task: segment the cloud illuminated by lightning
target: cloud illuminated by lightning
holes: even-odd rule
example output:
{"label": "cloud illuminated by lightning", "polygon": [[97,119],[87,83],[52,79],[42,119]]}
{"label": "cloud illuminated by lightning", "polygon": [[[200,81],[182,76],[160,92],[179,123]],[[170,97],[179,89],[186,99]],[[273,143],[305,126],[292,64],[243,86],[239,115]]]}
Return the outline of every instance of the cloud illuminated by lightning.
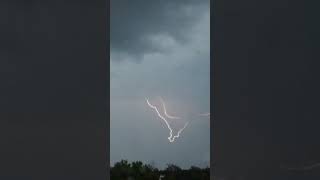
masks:
{"label": "cloud illuminated by lightning", "polygon": [[[170,143],[174,142],[175,138],[178,138],[179,137],[181,132],[187,127],[189,123],[185,123],[184,127],[180,129],[177,133],[177,135],[173,136],[173,131],[171,127],[166,118],[161,115],[157,108],[157,107],[152,105],[146,97],[145,99],[147,103],[150,108],[154,109],[158,116],[166,123],[167,127],[169,130],[170,137],[169,135],[168,139]],[[168,115],[166,112],[165,104],[161,98],[162,103],[164,108],[165,114],[168,118],[175,119],[179,118],[180,117],[176,117]]]}

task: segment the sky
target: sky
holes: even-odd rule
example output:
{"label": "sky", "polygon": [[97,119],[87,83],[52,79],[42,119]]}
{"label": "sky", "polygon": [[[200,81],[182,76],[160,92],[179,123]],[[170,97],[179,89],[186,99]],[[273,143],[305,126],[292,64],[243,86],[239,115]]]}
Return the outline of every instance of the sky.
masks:
{"label": "sky", "polygon": [[[151,0],[139,0],[135,1],[123,0],[111,0],[110,36],[111,40],[110,46],[111,50],[110,77],[110,153],[111,164],[124,159],[131,161],[137,160],[152,164],[159,168],[163,168],[170,162],[185,168],[195,165],[203,167],[210,164],[210,118],[197,115],[201,113],[206,113],[210,111],[210,14],[209,0],[191,0],[179,1],[165,0],[161,1]],[[174,142],[170,143],[168,139],[169,131],[165,124],[147,104],[145,98],[149,99],[152,104],[160,108],[159,97],[162,97],[166,105],[168,114],[182,117],[178,120],[170,120],[169,122],[174,134],[188,122],[189,124]]]}

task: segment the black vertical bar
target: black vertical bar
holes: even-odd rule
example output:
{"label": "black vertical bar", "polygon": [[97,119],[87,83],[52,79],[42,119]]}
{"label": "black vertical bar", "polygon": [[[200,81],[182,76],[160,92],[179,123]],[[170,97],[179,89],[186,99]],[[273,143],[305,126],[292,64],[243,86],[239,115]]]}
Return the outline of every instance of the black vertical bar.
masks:
{"label": "black vertical bar", "polygon": [[35,0],[0,1],[0,156],[0,179],[9,180],[73,180],[105,180],[108,172],[106,168],[109,158],[108,148],[109,136],[109,55],[107,10],[109,10],[105,0],[84,1],[44,0],[39,1]]}

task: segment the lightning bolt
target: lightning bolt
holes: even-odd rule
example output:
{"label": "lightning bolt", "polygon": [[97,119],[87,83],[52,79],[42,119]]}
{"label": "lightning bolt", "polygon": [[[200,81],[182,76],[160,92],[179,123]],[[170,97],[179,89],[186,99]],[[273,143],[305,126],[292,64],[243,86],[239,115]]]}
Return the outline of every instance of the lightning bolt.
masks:
{"label": "lightning bolt", "polygon": [[164,113],[166,116],[167,117],[171,119],[182,119],[179,117],[177,117],[169,115],[168,114],[166,110],[166,106],[162,98],[160,96],[159,98],[163,106],[164,112]]}
{"label": "lightning bolt", "polygon": [[210,113],[201,113],[203,114],[199,114],[199,116],[210,116]]}
{"label": "lightning bolt", "polygon": [[[175,139],[179,137],[181,132],[187,127],[189,123],[187,122],[184,126],[184,127],[179,130],[177,134],[178,135],[173,136],[173,131],[171,127],[166,118],[161,115],[157,108],[157,107],[152,105],[146,97],[145,99],[147,103],[150,108],[154,109],[158,116],[164,121],[166,125],[169,130],[169,132],[170,136],[168,138],[169,142],[173,143]],[[163,103],[162,103],[164,108],[165,114],[168,118],[173,117],[173,118],[170,119],[176,119],[180,117],[176,117],[168,115],[166,112],[165,104],[164,104],[163,100],[161,100]]]}

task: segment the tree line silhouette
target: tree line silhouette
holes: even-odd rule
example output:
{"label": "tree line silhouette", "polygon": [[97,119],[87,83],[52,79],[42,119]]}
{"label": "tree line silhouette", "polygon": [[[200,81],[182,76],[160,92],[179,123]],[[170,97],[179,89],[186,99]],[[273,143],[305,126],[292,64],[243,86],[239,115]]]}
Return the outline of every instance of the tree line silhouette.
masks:
{"label": "tree line silhouette", "polygon": [[208,167],[204,168],[200,168],[192,165],[189,169],[183,169],[173,164],[168,164],[164,170],[160,170],[156,168],[149,164],[145,164],[140,161],[135,161],[130,163],[126,160],[122,160],[119,162],[115,163],[111,170],[110,174],[111,180],[160,180],[158,179],[165,180],[210,180],[210,168]]}

